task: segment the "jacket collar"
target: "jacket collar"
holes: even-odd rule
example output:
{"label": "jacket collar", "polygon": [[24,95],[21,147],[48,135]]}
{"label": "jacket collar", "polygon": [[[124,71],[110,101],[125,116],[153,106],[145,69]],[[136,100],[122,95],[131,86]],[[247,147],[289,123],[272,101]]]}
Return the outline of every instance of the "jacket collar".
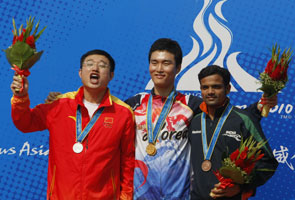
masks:
{"label": "jacket collar", "polygon": [[[219,107],[217,108],[215,112],[215,116],[218,117],[222,115],[223,111],[226,107],[229,104],[230,100],[228,97],[223,104]],[[201,106],[199,106],[202,111],[202,112],[206,113],[207,116],[208,114],[208,108],[207,104],[203,101],[200,105]]]}
{"label": "jacket collar", "polygon": [[[158,98],[165,99],[168,97],[157,95],[155,93],[154,88],[152,88],[151,92],[150,92],[152,96],[153,94],[153,98]],[[177,94],[178,94],[177,90],[176,93]]]}
{"label": "jacket collar", "polygon": [[[113,105],[112,100],[109,88],[107,88],[107,91],[105,93],[99,106],[99,108],[102,107],[108,107]],[[84,88],[83,86],[78,89],[77,94],[75,98],[76,101],[78,105],[80,105],[84,107],[83,99],[84,97]]]}

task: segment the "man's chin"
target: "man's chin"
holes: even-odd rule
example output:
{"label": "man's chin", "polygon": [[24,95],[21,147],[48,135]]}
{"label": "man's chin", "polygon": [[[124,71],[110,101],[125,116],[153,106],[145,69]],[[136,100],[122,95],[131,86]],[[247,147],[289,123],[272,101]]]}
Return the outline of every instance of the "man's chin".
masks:
{"label": "man's chin", "polygon": [[166,85],[168,84],[163,81],[157,81],[155,82],[154,83],[154,87],[161,88],[166,88],[170,86]]}
{"label": "man's chin", "polygon": [[104,90],[108,87],[105,86],[97,85],[88,85],[83,87],[86,88],[90,90],[98,90],[96,91]]}
{"label": "man's chin", "polygon": [[212,107],[217,107],[220,105],[216,102],[210,101],[205,101],[206,105]]}

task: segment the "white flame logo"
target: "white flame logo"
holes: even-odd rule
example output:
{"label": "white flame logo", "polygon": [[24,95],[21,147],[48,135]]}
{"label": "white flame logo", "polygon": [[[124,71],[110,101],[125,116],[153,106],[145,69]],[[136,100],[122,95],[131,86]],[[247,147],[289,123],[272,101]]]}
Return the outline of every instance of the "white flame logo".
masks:
{"label": "white flame logo", "polygon": [[[225,57],[231,45],[233,37],[232,33],[225,25],[220,22],[220,20],[227,22],[221,11],[222,5],[228,0],[221,0],[216,4],[214,9],[215,13],[221,20],[216,19],[212,13],[209,13],[208,22],[210,29],[216,37],[220,40],[221,46],[221,50],[217,49],[218,42],[214,41],[204,23],[204,16],[208,8],[212,2],[212,0],[204,0],[204,4],[201,10],[195,19],[193,24],[193,28],[196,34],[200,39],[202,43],[201,46],[196,39],[192,35],[191,37],[193,44],[192,50],[187,55],[183,57],[183,63],[182,61],[181,71],[178,75],[179,80],[176,87],[177,90],[190,91],[199,91],[200,86],[197,75],[202,69],[210,64],[215,64],[224,67],[224,63],[234,79],[245,92],[257,92],[257,88],[259,87],[258,80],[246,72],[237,62],[237,56],[242,52],[237,52],[231,53],[225,60]],[[152,89],[153,85],[152,79],[150,80],[146,87],[146,91]],[[238,91],[232,84],[231,91]],[[196,60],[200,61],[191,66],[191,64]]]}

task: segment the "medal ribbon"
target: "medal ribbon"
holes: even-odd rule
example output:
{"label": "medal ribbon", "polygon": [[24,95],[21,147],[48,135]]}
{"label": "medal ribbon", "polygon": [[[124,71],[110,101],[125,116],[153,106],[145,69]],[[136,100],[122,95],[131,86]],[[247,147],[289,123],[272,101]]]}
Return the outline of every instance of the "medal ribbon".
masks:
{"label": "medal ribbon", "polygon": [[163,126],[167,116],[173,104],[174,100],[176,96],[176,92],[174,89],[169,95],[166,100],[162,108],[161,112],[155,125],[155,127],[153,127],[152,118],[152,101],[153,95],[151,94],[148,101],[147,114],[147,125],[148,137],[149,143],[155,143],[159,133]]}
{"label": "medal ribbon", "polygon": [[82,132],[82,118],[80,105],[78,105],[76,116],[76,138],[77,142],[78,142],[82,143],[85,138],[88,134],[100,116],[104,109],[103,107],[97,110],[91,119],[86,126]]}
{"label": "medal ribbon", "polygon": [[214,131],[213,135],[208,148],[207,143],[206,124],[206,119],[204,111],[201,116],[201,120],[202,136],[203,152],[204,156],[204,160],[210,160],[212,154],[216,144],[218,137],[225,122],[233,107],[232,105],[228,104],[226,108],[223,112]]}

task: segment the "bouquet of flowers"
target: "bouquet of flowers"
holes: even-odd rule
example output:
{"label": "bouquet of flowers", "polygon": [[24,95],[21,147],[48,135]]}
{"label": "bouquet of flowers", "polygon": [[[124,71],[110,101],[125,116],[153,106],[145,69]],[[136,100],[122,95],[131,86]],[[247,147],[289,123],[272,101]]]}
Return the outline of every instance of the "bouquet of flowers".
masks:
{"label": "bouquet of flowers", "polygon": [[[290,47],[289,49],[285,49],[281,55],[280,56],[281,51],[280,46],[279,48],[276,43],[276,45],[272,47],[272,56],[267,65],[264,72],[260,73],[260,82],[262,86],[259,89],[263,91],[265,95],[265,96],[270,97],[277,94],[278,92],[284,88],[288,80],[287,72],[289,65],[291,61],[292,52],[290,51]],[[262,113],[261,114],[263,117],[267,117],[269,112],[270,108],[268,105],[264,105],[262,109]],[[262,104],[264,104],[262,98]]]}
{"label": "bouquet of flowers", "polygon": [[240,147],[235,151],[228,156],[223,158],[222,167],[218,170],[214,172],[216,176],[220,183],[219,189],[224,189],[228,187],[232,187],[236,184],[243,184],[250,183],[253,176],[253,170],[257,161],[261,159],[264,155],[260,150],[262,146],[266,143],[266,141],[256,142],[253,138],[253,136],[251,136],[243,142],[242,140]]}
{"label": "bouquet of flowers", "polygon": [[[46,27],[45,27],[38,33],[37,33],[39,26],[39,20],[36,25],[34,31],[33,31],[34,23],[34,18],[29,17],[29,20],[26,20],[26,28],[23,28],[22,24],[17,31],[14,18],[12,21],[13,23],[13,40],[12,45],[3,51],[6,53],[6,57],[8,61],[12,67],[12,69],[16,71],[18,75],[23,76],[29,76],[30,74],[29,70],[40,58],[43,52],[44,51],[37,52],[36,48],[35,43],[44,31]],[[34,33],[31,34],[32,30]]]}

